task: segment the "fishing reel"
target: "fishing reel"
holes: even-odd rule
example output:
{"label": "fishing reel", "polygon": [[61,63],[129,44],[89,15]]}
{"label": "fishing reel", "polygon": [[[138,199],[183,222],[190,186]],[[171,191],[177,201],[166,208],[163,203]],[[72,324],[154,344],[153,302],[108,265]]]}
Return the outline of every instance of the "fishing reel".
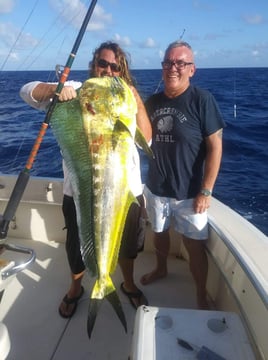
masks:
{"label": "fishing reel", "polygon": [[58,81],[60,80],[62,73],[64,69],[64,66],[59,64],[58,63],[55,67],[55,74]]}

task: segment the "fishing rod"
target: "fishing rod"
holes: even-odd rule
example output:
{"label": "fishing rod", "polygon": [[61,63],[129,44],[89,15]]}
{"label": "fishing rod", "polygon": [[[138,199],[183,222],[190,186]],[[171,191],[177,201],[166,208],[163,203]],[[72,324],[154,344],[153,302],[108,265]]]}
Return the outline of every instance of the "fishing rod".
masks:
{"label": "fishing rod", "polygon": [[33,165],[36,156],[39,149],[44,136],[48,127],[52,114],[57,103],[61,92],[68,77],[70,70],[84,34],[95,7],[97,0],[92,0],[84,19],[78,34],[59,81],[57,86],[52,100],[50,104],[43,123],[42,124],[36,139],[29,156],[24,169],[20,173],[17,180],[8,203],[5,210],[3,215],[0,215],[0,239],[5,239],[7,235],[9,224],[15,214],[16,210],[23,195],[25,189],[29,180],[30,175],[30,171]]}

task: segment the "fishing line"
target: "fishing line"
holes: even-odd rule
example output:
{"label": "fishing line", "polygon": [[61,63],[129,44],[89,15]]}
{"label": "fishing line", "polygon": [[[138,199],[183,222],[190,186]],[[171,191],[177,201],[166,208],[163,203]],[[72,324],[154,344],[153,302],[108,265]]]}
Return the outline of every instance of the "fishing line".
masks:
{"label": "fishing line", "polygon": [[[20,141],[17,149],[15,154],[12,158],[11,164],[9,168],[12,173],[16,171],[16,163],[20,155],[21,151],[24,146],[26,138],[30,128],[35,125],[35,121],[33,120],[27,123],[27,127],[23,133],[23,136]],[[52,29],[56,25],[63,13],[67,9],[63,9],[55,19],[44,33],[41,38],[37,44],[30,53],[24,60],[17,69],[17,70],[21,68],[26,62],[38,47],[42,41]],[[53,42],[61,35],[68,25],[76,19],[81,13],[82,9],[80,8],[73,17],[72,16],[69,22],[63,26],[56,36],[53,37],[53,41],[49,43],[47,47],[42,50],[36,57],[28,66],[29,69],[33,65],[35,61],[39,59],[41,55],[46,49],[50,47],[52,42]],[[53,68],[48,74],[46,82],[51,82],[58,83],[60,77],[58,75]],[[60,53],[63,47],[63,45],[66,39],[66,35],[58,48],[58,53]],[[52,145],[47,145],[47,150],[54,149],[54,144],[50,144]],[[89,7],[89,2],[88,5]],[[60,66],[63,67],[65,66]]]}
{"label": "fishing line", "polygon": [[[37,61],[46,50],[51,47],[51,45],[63,32],[81,13],[81,7],[78,12],[70,19],[68,23],[64,25],[62,29],[60,30],[56,36],[54,36],[52,41],[48,43],[48,45],[43,49],[41,51],[36,57],[29,65],[28,68],[31,68],[33,64]],[[54,82],[58,83],[60,79],[59,75],[58,77],[57,66],[58,66],[57,64],[55,69],[51,70],[50,74],[52,73],[56,76],[52,82]],[[57,52],[59,54],[61,51],[63,47],[64,42],[65,42],[67,37],[65,36],[60,45]],[[65,10],[65,7],[61,12],[59,16],[56,18],[58,18],[62,15]],[[61,68],[62,66],[64,71],[64,65],[61,65]],[[47,94],[44,94],[44,98],[45,96]],[[62,71],[59,73],[62,74]]]}
{"label": "fishing line", "polygon": [[[24,158],[27,155],[19,155],[21,154],[27,140],[27,138],[32,131],[31,129],[33,129],[38,126],[35,119],[33,119],[28,121],[24,121],[24,129],[23,134],[24,135],[20,136],[20,141],[17,142],[18,146],[14,151],[14,155],[12,156],[11,163],[9,167],[9,172],[15,173],[17,167],[16,163],[21,156]],[[46,82],[52,82],[56,83],[60,80],[56,77],[55,71],[52,70],[48,73]],[[23,116],[24,114],[28,116],[29,112],[28,106],[27,105],[27,110],[23,108],[21,111],[19,116]],[[54,144],[51,145],[47,144],[47,150],[52,149],[54,148]],[[31,111],[35,111],[39,113],[39,111],[35,109],[31,109]],[[14,121],[12,114],[8,116]]]}
{"label": "fishing line", "polygon": [[68,58],[63,72],[59,81],[54,95],[46,114],[45,120],[42,124],[25,166],[23,170],[20,173],[17,180],[1,220],[0,225],[0,238],[5,239],[7,235],[9,224],[13,217],[15,213],[23,194],[29,180],[30,174],[29,174],[47,128],[54,109],[58,101],[59,96],[62,90],[70,72],[72,64],[74,60],[79,47],[95,7],[97,0],[92,0],[79,31],[72,49]]}
{"label": "fishing line", "polygon": [[1,72],[3,70],[5,65],[11,54],[17,43],[23,32],[23,31],[30,19],[39,1],[40,0],[36,0],[36,1],[26,20],[17,37],[14,43],[11,47],[9,52],[0,69]]}
{"label": "fishing line", "polygon": [[[40,39],[30,52],[23,61],[22,61],[17,69],[19,71],[26,62],[33,54],[38,47],[51,31],[58,21],[61,15],[60,13],[56,18],[51,24],[41,37]],[[28,65],[29,66],[25,68],[26,70],[30,68],[33,63],[39,58],[42,53],[42,52]],[[54,39],[50,42],[49,41],[49,46],[54,42],[58,35],[57,36],[52,38]],[[64,26],[61,31],[58,33],[61,33],[65,28]]]}
{"label": "fishing line", "polygon": [[[27,160],[27,154],[23,154],[23,150],[28,149],[26,148],[30,145],[26,143],[33,140],[29,138],[31,137],[28,135],[34,132],[32,131],[38,131],[38,126],[39,126],[35,119],[32,119],[32,120],[24,122],[24,124],[23,135],[21,136],[20,137],[20,141],[18,141],[18,145],[15,149],[14,147],[14,152],[12,152],[12,158],[10,164],[8,164],[8,172],[11,173],[16,174],[24,160],[23,159]],[[47,151],[54,150],[55,148],[56,141],[55,140],[55,144],[50,144],[46,141],[46,149]],[[32,111],[36,111],[39,115],[40,112],[38,110],[32,109]],[[29,114],[29,110],[23,112]],[[22,132],[19,132],[19,135],[21,135]],[[29,150],[30,152],[30,147]]]}
{"label": "fishing line", "polygon": [[[37,56],[33,59],[31,63],[29,63],[27,68],[25,69],[27,69],[31,68],[36,61],[40,59],[41,55],[48,49],[50,48],[53,43],[53,41],[54,43],[61,34],[61,32],[59,32],[53,39],[52,41],[48,43],[46,47],[41,50]],[[63,31],[67,26],[67,25],[61,30]],[[64,39],[62,42],[62,44],[64,43]],[[58,51],[59,53],[59,49],[58,47]],[[63,38],[65,39],[67,37]]]}
{"label": "fishing line", "polygon": [[[50,31],[55,27],[63,13],[67,9],[63,9],[55,19],[44,33],[37,44],[36,44],[32,50],[21,63],[17,69],[17,70],[21,69],[26,62],[32,55],[39,46]],[[75,20],[81,13],[81,7],[74,16],[72,16],[69,22],[63,26],[56,36],[53,37],[53,39],[35,58],[25,69],[29,69],[41,56],[51,45],[51,43],[55,41],[63,32],[69,24]],[[19,145],[14,156],[13,155],[11,166],[9,167],[11,172],[15,171],[16,167],[15,165],[21,151],[25,143],[25,140],[28,133],[29,129],[34,123],[36,121],[31,121],[33,122],[28,122],[27,127],[23,133],[23,138],[21,138]],[[57,83],[60,79],[55,76],[55,71],[51,70],[47,78],[46,82],[53,82]],[[35,3],[35,7],[33,8],[20,32],[20,36],[25,28],[27,23],[28,23],[39,0]],[[59,54],[66,39],[66,36],[61,43],[60,47],[58,47],[58,52]],[[17,38],[16,42],[19,40]],[[16,45],[14,43],[13,47]],[[13,51],[11,49],[10,53]],[[50,146],[53,148],[53,145]],[[48,149],[50,148],[48,145]],[[52,76],[53,73],[53,78]]]}
{"label": "fishing line", "polygon": [[19,148],[18,146],[17,151],[14,157],[13,158],[10,168],[10,169],[13,173],[13,169],[15,172],[15,164],[17,160],[19,157],[19,155],[24,144],[25,143],[26,135],[29,131],[31,123],[29,122],[27,127],[23,133],[23,137],[20,142],[19,144]]}
{"label": "fishing line", "polygon": [[[55,42],[64,31],[81,13],[83,9],[80,7],[79,9],[70,19],[60,30],[57,34],[57,35],[53,37],[52,41],[49,41],[46,47],[42,49],[41,50],[37,56],[31,61],[26,68],[27,69],[31,68],[35,62],[41,58],[41,55],[46,52],[46,50],[50,48],[53,43],[54,42]],[[25,63],[27,59],[29,59],[31,54],[35,51],[42,41],[51,30],[57,23],[62,16],[63,14],[66,10],[64,7],[48,29],[43,35],[38,43],[33,49],[29,55],[26,58],[23,63]],[[59,79],[56,75],[53,80],[49,80],[51,74],[55,75],[55,71],[53,68],[50,73],[47,79],[47,82],[53,82],[58,83]],[[58,55],[61,51],[65,42],[67,37],[65,36],[62,41],[60,45],[57,49],[57,50]],[[87,6],[88,7],[89,5],[89,1]],[[56,58],[56,53],[55,56]]]}
{"label": "fishing line", "polygon": [[[52,29],[56,25],[63,13],[67,9],[63,9],[60,13],[55,19],[44,33],[37,44],[30,53],[24,60],[20,65],[17,70],[21,68],[26,62],[38,47],[42,41]],[[28,66],[29,68],[40,58],[41,54],[45,52],[51,45],[51,43],[55,41],[63,32],[70,23],[78,17],[81,13],[81,7],[78,12],[74,15],[68,23],[63,26],[56,36],[53,37],[53,41],[48,44],[35,58]],[[15,164],[23,147],[25,142],[26,136],[30,127],[36,122],[34,121],[28,123],[27,129],[25,129],[24,135],[20,142],[19,146],[13,159],[10,168],[11,171],[15,170]],[[59,77],[55,74],[55,70],[51,70],[48,75],[46,82],[53,82],[58,83]],[[63,47],[63,45],[66,39],[66,35],[58,48],[58,53],[60,53]],[[54,148],[53,143],[50,147],[49,144],[47,150]]]}
{"label": "fishing line", "polygon": [[163,81],[163,79],[162,77],[158,84],[156,90],[155,89],[154,94],[158,93],[161,85],[162,85]]}
{"label": "fishing line", "polygon": [[[53,37],[48,43],[46,47],[42,49],[41,50],[37,56],[25,67],[26,70],[32,67],[32,66],[41,56],[59,37],[64,31],[81,13],[82,9],[80,7],[79,9],[68,22],[64,25],[62,27],[58,32],[56,36],[53,36]],[[62,10],[48,28],[43,34],[38,42],[20,65],[18,68],[18,71],[22,67],[35,51],[41,45],[43,41],[56,25],[62,17],[63,13],[67,10],[64,7]],[[59,53],[61,49],[61,47],[59,47],[57,52]],[[66,35],[63,40],[62,45],[66,37]]]}

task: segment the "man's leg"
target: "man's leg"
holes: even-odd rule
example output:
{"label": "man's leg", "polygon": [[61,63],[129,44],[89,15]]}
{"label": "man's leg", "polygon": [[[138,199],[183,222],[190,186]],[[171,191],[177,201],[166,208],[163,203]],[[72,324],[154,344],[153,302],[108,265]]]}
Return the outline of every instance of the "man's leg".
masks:
{"label": "man's leg", "polygon": [[71,273],[71,284],[69,289],[67,293],[63,299],[59,307],[59,311],[61,315],[62,316],[67,318],[72,316],[76,308],[77,304],[77,300],[82,296],[83,292],[82,286],[81,284],[84,273],[84,270],[82,273],[76,274]]}
{"label": "man's leg", "polygon": [[134,259],[121,258],[120,260],[119,258],[119,263],[122,273],[124,280],[124,281],[121,285],[121,289],[124,293],[129,299],[133,307],[137,308],[142,305],[148,305],[148,301],[144,295],[141,291],[136,285],[134,279]]}
{"label": "man's leg", "polygon": [[184,236],[183,237],[184,244],[188,252],[189,256],[189,266],[195,282],[197,298],[197,302],[199,309],[209,309],[206,297],[206,286],[208,270],[208,261],[203,240],[196,240],[188,238]]}
{"label": "man's leg", "polygon": [[141,284],[146,285],[155,281],[159,279],[167,276],[167,258],[169,251],[170,245],[170,241],[169,232],[167,229],[166,231],[157,233],[154,232],[154,242],[156,258],[156,265],[154,270],[142,276],[140,280]]}
{"label": "man's leg", "polygon": [[[137,309],[141,305],[147,305],[148,301],[140,289],[136,285],[134,279],[134,262],[137,256],[138,252],[138,241],[139,223],[141,212],[141,208],[137,204],[133,203],[130,208],[127,216],[123,233],[118,262],[121,269],[124,281],[121,285],[121,290],[128,298],[133,307]],[[142,195],[136,198],[142,206]]]}
{"label": "man's leg", "polygon": [[59,307],[59,312],[61,316],[66,318],[71,317],[74,313],[76,309],[78,300],[80,299],[82,295],[84,290],[81,284],[82,280],[85,270],[85,268],[80,251],[80,245],[78,231],[78,227],[76,217],[76,213],[74,201],[72,197],[64,195],[62,208],[65,220],[67,231],[66,242],[65,244],[68,261],[71,271],[71,284],[68,291],[62,300]]}
{"label": "man's leg", "polygon": [[134,271],[134,259],[120,258],[118,262],[121,269],[124,280],[124,287],[126,291],[133,292],[137,291],[137,288],[134,281],[134,275],[133,277]]}

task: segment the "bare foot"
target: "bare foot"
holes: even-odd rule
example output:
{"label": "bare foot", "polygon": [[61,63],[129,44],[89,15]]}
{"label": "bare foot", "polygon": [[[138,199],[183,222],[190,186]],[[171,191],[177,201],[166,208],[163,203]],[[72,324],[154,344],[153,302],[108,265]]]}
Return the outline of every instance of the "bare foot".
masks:
{"label": "bare foot", "polygon": [[153,271],[147,274],[143,275],[140,279],[140,281],[142,285],[146,285],[151,283],[162,278],[163,278],[167,276],[167,271],[162,271],[164,272],[157,270],[153,270]]}

